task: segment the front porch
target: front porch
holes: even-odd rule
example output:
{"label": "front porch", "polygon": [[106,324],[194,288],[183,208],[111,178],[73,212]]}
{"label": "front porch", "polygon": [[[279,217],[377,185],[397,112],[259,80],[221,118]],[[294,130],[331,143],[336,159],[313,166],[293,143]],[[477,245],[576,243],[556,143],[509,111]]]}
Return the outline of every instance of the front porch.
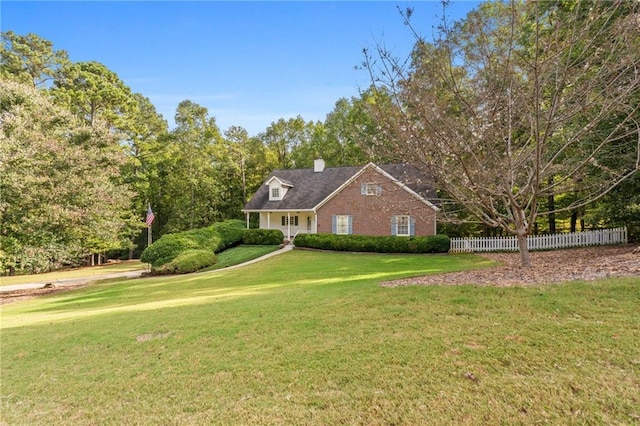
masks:
{"label": "front porch", "polygon": [[[312,211],[262,211],[258,212],[253,212],[259,214],[259,229],[277,229],[283,232],[285,240],[290,241],[299,233],[317,233],[317,214]],[[249,216],[252,212],[245,212],[247,221],[247,228],[249,228]]]}

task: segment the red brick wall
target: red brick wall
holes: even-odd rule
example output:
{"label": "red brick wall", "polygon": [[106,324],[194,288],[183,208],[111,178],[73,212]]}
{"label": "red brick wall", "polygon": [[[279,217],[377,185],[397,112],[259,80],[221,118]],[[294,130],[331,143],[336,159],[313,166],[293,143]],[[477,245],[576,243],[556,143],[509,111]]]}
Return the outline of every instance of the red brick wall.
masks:
{"label": "red brick wall", "polygon": [[[369,168],[353,182],[346,187],[318,210],[318,233],[332,233],[332,215],[352,215],[352,234],[386,236],[391,235],[391,224],[392,216],[401,215],[408,215],[415,219],[415,236],[434,235],[436,214],[430,207],[377,171],[373,168]],[[361,183],[374,183],[382,186],[382,193],[378,195],[361,195]]]}

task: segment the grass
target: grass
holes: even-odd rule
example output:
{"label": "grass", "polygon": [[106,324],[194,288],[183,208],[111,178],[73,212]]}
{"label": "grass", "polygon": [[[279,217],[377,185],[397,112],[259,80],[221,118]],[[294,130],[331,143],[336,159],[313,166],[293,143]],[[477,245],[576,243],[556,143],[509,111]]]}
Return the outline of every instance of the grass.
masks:
{"label": "grass", "polygon": [[275,251],[281,247],[274,245],[265,246],[259,245],[242,245],[228,249],[218,254],[216,264],[211,267],[204,269],[204,271],[220,269],[250,261]]}
{"label": "grass", "polygon": [[8,424],[513,424],[632,424],[640,418],[639,279],[635,278],[535,287],[498,288],[466,286],[381,288],[379,280],[487,266],[487,261],[472,255],[443,256],[350,254],[292,251],[246,267],[178,277],[156,277],[105,284],[2,307],[1,422]]}
{"label": "grass", "polygon": [[145,270],[147,266],[136,259],[131,261],[123,261],[99,266],[75,268],[33,275],[27,275],[5,276],[0,277],[0,286],[20,284],[35,282],[49,282],[57,280],[77,278],[132,271]]}

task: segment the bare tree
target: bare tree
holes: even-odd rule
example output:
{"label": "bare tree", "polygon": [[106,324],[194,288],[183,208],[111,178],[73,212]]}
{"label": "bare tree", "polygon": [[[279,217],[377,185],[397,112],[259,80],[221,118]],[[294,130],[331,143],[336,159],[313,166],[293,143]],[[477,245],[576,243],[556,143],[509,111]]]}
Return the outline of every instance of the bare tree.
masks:
{"label": "bare tree", "polygon": [[[579,194],[561,210],[573,209],[593,202],[640,169],[640,3],[619,1],[598,2],[574,0],[569,2],[525,2],[517,1],[485,3],[451,27],[444,19],[435,41],[430,43],[414,31],[417,42],[410,60],[394,58],[381,44],[374,53],[365,52],[364,66],[370,73],[375,88],[391,91],[396,107],[378,112],[379,128],[396,156],[432,173],[441,189],[486,225],[500,228],[517,237],[523,267],[531,264],[526,237],[530,234],[537,216],[559,212],[554,205],[538,202],[558,194]],[[401,13],[412,32],[411,9]]]}

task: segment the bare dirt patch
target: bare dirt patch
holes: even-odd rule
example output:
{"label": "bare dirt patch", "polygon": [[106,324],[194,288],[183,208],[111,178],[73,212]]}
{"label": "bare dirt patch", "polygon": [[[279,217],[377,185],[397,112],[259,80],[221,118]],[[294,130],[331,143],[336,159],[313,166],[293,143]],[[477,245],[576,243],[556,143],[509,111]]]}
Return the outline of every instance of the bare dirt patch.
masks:
{"label": "bare dirt patch", "polygon": [[498,262],[498,266],[479,270],[429,275],[383,282],[379,285],[386,287],[391,287],[411,285],[456,285],[469,284],[478,285],[509,286],[535,285],[566,282],[580,280],[589,281],[607,277],[630,276],[638,276],[640,281],[640,253],[633,253],[635,246],[630,245],[604,246],[531,253],[532,266],[527,268],[521,267],[519,253],[485,253],[480,255],[486,258]]}
{"label": "bare dirt patch", "polygon": [[30,299],[36,297],[70,290],[86,286],[88,282],[81,283],[70,285],[45,287],[45,284],[42,288],[16,290],[10,291],[0,292],[0,305],[3,305],[16,302]]}

